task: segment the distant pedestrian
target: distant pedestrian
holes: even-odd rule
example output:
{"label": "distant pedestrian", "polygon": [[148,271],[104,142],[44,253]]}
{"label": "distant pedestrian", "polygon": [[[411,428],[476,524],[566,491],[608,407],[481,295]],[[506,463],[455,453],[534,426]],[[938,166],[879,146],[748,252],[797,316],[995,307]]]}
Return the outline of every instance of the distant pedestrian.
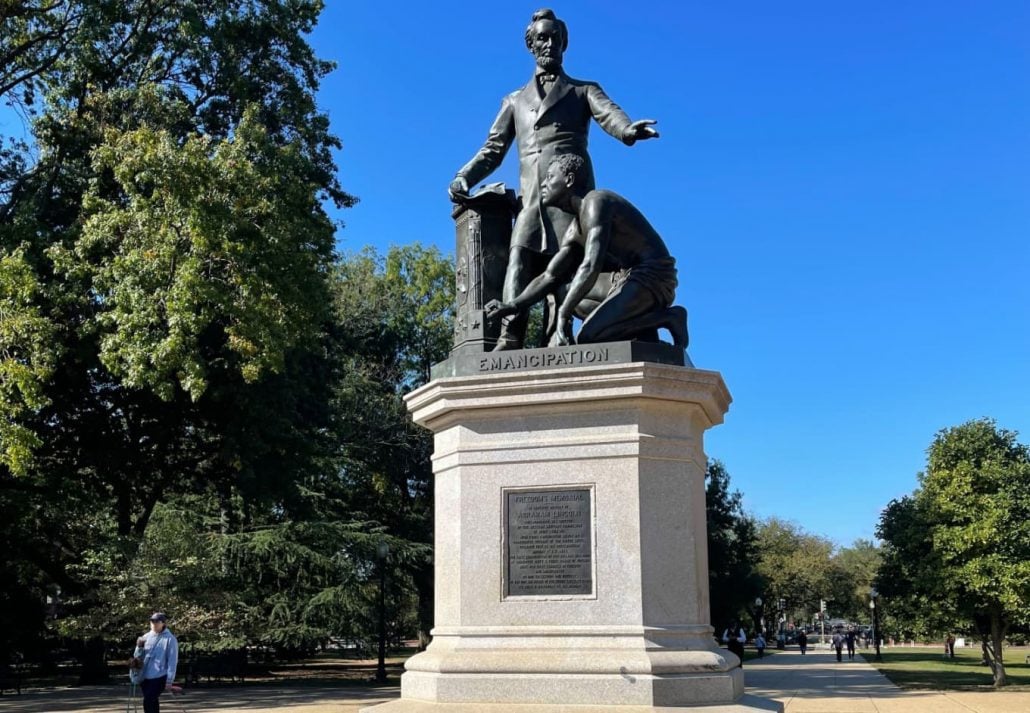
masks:
{"label": "distant pedestrian", "polygon": [[796,639],[800,649],[801,654],[804,655],[806,654],[808,640],[806,632],[802,628],[797,635]]}
{"label": "distant pedestrian", "polygon": [[740,664],[742,668],[744,653],[744,645],[746,641],[746,633],[736,620],[724,632],[722,638],[728,649],[740,659]]}
{"label": "distant pedestrian", "polygon": [[955,656],[955,647],[956,639],[954,635],[950,634],[946,637],[945,646],[945,652],[946,656],[953,659]]}
{"label": "distant pedestrian", "polygon": [[849,628],[845,635],[845,640],[849,661],[854,659],[856,644],[856,633],[853,628]]}
{"label": "distant pedestrian", "polygon": [[832,644],[836,654],[836,658],[838,662],[842,662],[842,651],[844,644],[844,637],[838,632],[832,636]]}
{"label": "distant pedestrian", "polygon": [[141,674],[142,680],[143,707],[144,713],[160,713],[159,697],[164,690],[171,690],[176,673],[178,656],[178,645],[176,637],[167,629],[167,619],[165,613],[157,612],[150,617],[151,631],[140,638],[137,642],[137,653],[142,654],[143,661]]}
{"label": "distant pedestrian", "polygon": [[760,631],[756,636],[755,641],[755,645],[759,658],[763,658],[766,645],[766,641],[764,637]]}

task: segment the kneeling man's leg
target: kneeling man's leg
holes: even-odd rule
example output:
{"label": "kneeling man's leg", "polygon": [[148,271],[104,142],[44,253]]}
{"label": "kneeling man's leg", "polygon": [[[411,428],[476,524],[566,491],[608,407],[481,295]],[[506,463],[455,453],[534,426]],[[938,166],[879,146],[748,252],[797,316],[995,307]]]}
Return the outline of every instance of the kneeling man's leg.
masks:
{"label": "kneeling man's leg", "polygon": [[584,322],[576,339],[577,343],[585,344],[636,338],[660,328],[668,329],[676,346],[687,347],[686,309],[678,306],[663,307],[657,301],[653,292],[634,280],[628,280],[614,293],[609,296]]}

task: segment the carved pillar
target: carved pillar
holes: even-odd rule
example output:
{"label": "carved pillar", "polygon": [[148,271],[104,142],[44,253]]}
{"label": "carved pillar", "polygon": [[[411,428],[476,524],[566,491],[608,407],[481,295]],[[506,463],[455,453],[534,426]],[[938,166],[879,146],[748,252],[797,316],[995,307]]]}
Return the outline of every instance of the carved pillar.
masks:
{"label": "carved pillar", "polygon": [[503,184],[494,184],[483,189],[473,197],[454,207],[452,214],[456,227],[456,308],[453,353],[485,352],[492,348],[496,342],[500,332],[500,320],[485,320],[483,306],[493,299],[501,299],[508,256],[513,218],[517,208],[514,190],[505,190]]}

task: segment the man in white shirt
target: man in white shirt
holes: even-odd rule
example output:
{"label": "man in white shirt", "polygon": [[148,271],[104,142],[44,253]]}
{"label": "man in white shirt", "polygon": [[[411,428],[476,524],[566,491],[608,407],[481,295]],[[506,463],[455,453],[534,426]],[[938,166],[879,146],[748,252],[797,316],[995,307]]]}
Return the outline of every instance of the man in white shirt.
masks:
{"label": "man in white shirt", "polygon": [[160,713],[159,696],[165,689],[170,689],[175,678],[178,659],[178,646],[177,639],[167,628],[167,616],[161,612],[156,612],[150,618],[151,631],[142,637],[136,644],[143,649],[142,689],[144,713]]}

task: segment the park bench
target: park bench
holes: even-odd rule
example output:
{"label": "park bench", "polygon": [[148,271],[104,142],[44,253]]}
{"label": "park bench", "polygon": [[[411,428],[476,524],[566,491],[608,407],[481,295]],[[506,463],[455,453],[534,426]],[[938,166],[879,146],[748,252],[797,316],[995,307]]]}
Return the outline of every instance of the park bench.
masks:
{"label": "park bench", "polygon": [[198,683],[202,678],[208,681],[228,680],[232,682],[243,682],[245,677],[247,662],[247,651],[242,649],[216,654],[208,654],[193,656],[186,661],[186,683]]}

